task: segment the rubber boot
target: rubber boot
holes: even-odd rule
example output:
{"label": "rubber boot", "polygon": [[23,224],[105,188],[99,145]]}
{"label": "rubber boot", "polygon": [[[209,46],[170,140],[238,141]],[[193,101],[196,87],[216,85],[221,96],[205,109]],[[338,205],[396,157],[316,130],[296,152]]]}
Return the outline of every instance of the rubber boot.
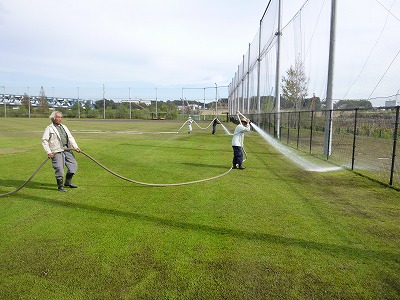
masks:
{"label": "rubber boot", "polygon": [[63,184],[63,179],[56,179],[57,181],[58,191],[61,192],[68,192],[64,189]]}
{"label": "rubber boot", "polygon": [[67,173],[66,176],[66,178],[64,186],[72,188],[76,188],[79,186],[72,184],[72,178],[74,174],[70,173]]}

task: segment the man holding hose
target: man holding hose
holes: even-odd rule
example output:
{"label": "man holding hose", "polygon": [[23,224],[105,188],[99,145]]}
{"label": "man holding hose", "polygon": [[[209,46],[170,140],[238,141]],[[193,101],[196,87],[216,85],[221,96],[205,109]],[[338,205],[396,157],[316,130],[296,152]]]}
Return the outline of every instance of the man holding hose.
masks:
{"label": "man holding hose", "polygon": [[244,117],[242,117],[239,122],[240,122],[235,129],[234,134],[232,140],[232,147],[234,152],[233,161],[233,169],[244,169],[246,168],[242,166],[243,160],[243,151],[244,137],[244,133],[250,131],[250,120]]}
{"label": "man holding hose", "polygon": [[[58,111],[53,111],[49,118],[53,123],[47,126],[43,134],[42,141],[42,145],[48,157],[52,159],[52,167],[54,168],[58,189],[61,192],[66,192],[64,186],[67,186],[71,188],[77,188],[77,186],[72,183],[72,177],[77,171],[77,162],[73,153],[70,149],[72,148],[79,152],[81,152],[74,138],[66,126],[61,124],[62,122],[62,113]],[[64,165],[67,167],[66,180],[63,187]]]}

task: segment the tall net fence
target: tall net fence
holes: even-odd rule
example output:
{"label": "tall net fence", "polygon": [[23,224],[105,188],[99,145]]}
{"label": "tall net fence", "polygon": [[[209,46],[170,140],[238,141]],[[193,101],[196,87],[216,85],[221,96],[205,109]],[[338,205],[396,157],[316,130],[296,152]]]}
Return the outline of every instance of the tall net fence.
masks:
{"label": "tall net fence", "polygon": [[[351,169],[381,182],[400,187],[400,175],[399,162],[395,160],[399,153],[397,144],[398,134],[400,95],[400,36],[397,32],[400,28],[400,1],[390,0],[339,1],[329,0],[306,0],[301,2],[292,0],[270,0],[262,18],[258,30],[237,68],[236,72],[230,83],[228,105],[230,114],[235,116],[238,110],[248,116],[264,130],[289,146],[330,161],[335,164]],[[326,107],[327,99],[336,103],[340,100],[367,100],[375,110],[350,109],[342,106],[334,110],[330,107]],[[327,98],[328,82],[328,73],[333,75],[333,81],[328,83],[332,90],[332,100]],[[336,26],[332,26],[332,20],[336,20]],[[335,42],[331,44],[331,35]],[[330,53],[333,58],[330,65]]]}
{"label": "tall net fence", "polygon": [[[323,102],[326,98],[331,25],[331,12],[332,0],[306,0],[301,3],[291,0],[282,1],[281,10],[279,8],[279,0],[271,0],[262,18],[257,32],[237,68],[236,72],[229,85],[230,114],[234,114],[236,110],[247,113],[276,111],[277,92],[282,88],[284,78],[288,76],[288,71],[300,63],[306,79],[305,83],[306,93],[300,101],[304,101],[308,98],[318,98]],[[400,73],[400,37],[397,33],[400,26],[400,2],[391,0],[366,0],[364,1],[336,1],[336,41],[335,46],[333,100],[369,100],[374,107],[385,106],[386,101],[394,101],[391,106],[397,105],[400,100]],[[300,106],[303,110],[312,109],[313,100]],[[278,38],[280,36],[279,69],[277,64]],[[279,28],[278,21],[279,10],[281,12],[281,24]]]}
{"label": "tall net fence", "polygon": [[[371,110],[361,109],[322,111],[279,112],[281,121],[279,131],[280,142],[300,151],[309,153],[321,159],[330,161],[334,164],[350,169],[375,180],[395,187],[400,188],[400,145],[398,145],[400,135],[399,126],[399,106],[389,109],[375,109]],[[272,135],[279,129],[275,128],[277,113],[249,114],[249,117],[264,131]],[[324,135],[326,114],[331,114],[333,122],[330,155],[324,154]]]}
{"label": "tall net fence", "polygon": [[277,50],[277,38],[280,34],[281,42],[280,69],[284,72],[295,65],[297,61],[301,61],[305,71],[310,80],[308,89],[323,99],[325,96],[329,41],[329,18],[330,10],[329,1],[306,1],[296,13],[289,5],[287,11],[283,5],[282,12],[281,31],[278,30],[278,20],[279,2],[275,0],[270,2],[260,23],[259,28],[253,40],[249,45],[248,50],[245,54],[230,85],[229,95],[230,93],[231,114],[238,110],[246,113],[264,111],[272,111],[274,107],[274,102],[277,85],[276,78]]}

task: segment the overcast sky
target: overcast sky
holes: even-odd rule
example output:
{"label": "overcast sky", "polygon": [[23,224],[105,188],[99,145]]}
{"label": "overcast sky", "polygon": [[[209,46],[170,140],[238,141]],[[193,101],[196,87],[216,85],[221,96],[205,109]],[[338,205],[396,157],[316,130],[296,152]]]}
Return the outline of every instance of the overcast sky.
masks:
{"label": "overcast sky", "polygon": [[[79,86],[81,96],[102,97],[104,83],[107,97],[111,90],[123,89],[126,97],[132,91],[131,97],[140,96],[147,90],[161,98],[166,89],[174,90],[174,98],[179,98],[182,87],[208,87],[229,85],[259,27],[259,22],[270,0],[112,0],[70,0],[66,1],[44,0],[1,0],[0,5],[0,32],[1,42],[0,87],[5,87],[6,93],[21,93],[38,94],[40,86],[45,86],[47,96],[60,96],[75,97]],[[335,75],[335,97],[367,97],[374,91],[376,95],[394,95],[400,87],[400,57],[394,57],[400,48],[400,0],[338,0],[338,42]],[[305,0],[283,0],[285,17],[284,26]],[[221,96],[226,96],[227,89],[220,88]],[[375,91],[374,86],[384,77]],[[318,10],[311,18],[318,17]],[[373,49],[373,56],[367,58]],[[331,1],[325,0],[328,6]]]}
{"label": "overcast sky", "polygon": [[71,0],[65,1],[43,0],[1,0],[0,5],[0,24],[1,48],[0,85],[10,87],[38,87],[42,86],[58,88],[81,86],[82,91],[86,87],[106,85],[106,87],[159,88],[194,86],[202,87],[228,84],[234,75],[237,66],[256,32],[263,13],[268,3],[264,0],[243,1],[239,0],[112,0]]}

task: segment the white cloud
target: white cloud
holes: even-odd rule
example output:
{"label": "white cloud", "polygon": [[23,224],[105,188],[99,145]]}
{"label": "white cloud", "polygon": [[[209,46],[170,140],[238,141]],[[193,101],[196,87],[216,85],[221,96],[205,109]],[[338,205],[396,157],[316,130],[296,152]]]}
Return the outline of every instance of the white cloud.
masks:
{"label": "white cloud", "polygon": [[[186,1],[172,0],[168,1],[146,0],[113,0],[88,1],[75,0],[62,2],[49,0],[34,1],[26,0],[5,0],[2,5],[0,19],[0,34],[3,38],[1,53],[4,63],[0,70],[0,81],[9,86],[8,72],[12,72],[18,79],[11,83],[20,85],[35,84],[67,85],[81,82],[98,84],[102,82],[145,82],[156,85],[203,84],[205,79],[229,81],[243,50],[255,30],[266,4],[261,0],[244,3],[240,1]],[[39,83],[40,79],[48,82]]]}

